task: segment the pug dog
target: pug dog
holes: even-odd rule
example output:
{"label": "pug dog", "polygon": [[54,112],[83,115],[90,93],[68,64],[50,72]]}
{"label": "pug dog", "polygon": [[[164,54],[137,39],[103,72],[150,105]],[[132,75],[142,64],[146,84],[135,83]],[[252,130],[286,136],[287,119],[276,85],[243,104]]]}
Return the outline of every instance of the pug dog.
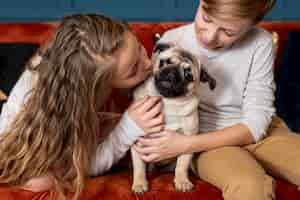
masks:
{"label": "pug dog", "polygon": [[[150,96],[161,96],[163,103],[163,110],[165,117],[165,130],[172,130],[188,135],[198,133],[199,125],[198,116],[199,90],[198,88],[201,81],[209,84],[209,87],[212,91],[216,86],[216,80],[210,76],[206,69],[201,65],[201,61],[192,54],[176,45],[167,43],[160,43],[155,46],[151,59],[153,66],[153,75],[142,84],[135,89],[134,94],[135,99],[141,98],[147,95]],[[174,185],[176,190],[184,192],[192,190],[193,186],[188,177],[188,173],[192,158],[192,154],[179,155],[176,162],[172,162],[175,169]],[[142,194],[148,190],[148,184],[146,176],[146,165],[135,150],[131,147],[131,153],[133,165],[133,178],[132,191],[137,194]],[[165,165],[168,164],[170,166],[169,160],[154,164],[157,166]]]}

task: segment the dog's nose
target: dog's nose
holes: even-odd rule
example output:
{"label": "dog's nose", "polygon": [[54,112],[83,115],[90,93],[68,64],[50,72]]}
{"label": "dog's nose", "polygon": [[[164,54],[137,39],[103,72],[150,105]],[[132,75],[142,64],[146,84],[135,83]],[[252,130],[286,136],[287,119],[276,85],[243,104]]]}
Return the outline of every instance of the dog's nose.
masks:
{"label": "dog's nose", "polygon": [[169,67],[169,66],[161,69],[159,73],[155,75],[155,86],[160,94],[165,97],[178,97],[184,95],[186,92],[186,85],[185,81],[184,81],[179,68],[175,66],[173,67]]}
{"label": "dog's nose", "polygon": [[171,83],[178,83],[182,81],[182,78],[179,70],[177,70],[179,69],[174,67],[170,68],[171,67],[162,69],[161,74],[160,72],[160,76],[162,80],[163,81],[167,81]]}

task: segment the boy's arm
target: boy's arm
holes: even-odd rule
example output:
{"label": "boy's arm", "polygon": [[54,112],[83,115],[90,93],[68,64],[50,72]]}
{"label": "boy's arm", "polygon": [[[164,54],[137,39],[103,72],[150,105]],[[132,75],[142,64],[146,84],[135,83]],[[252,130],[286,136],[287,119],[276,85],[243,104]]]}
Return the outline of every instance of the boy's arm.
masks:
{"label": "boy's arm", "polygon": [[244,95],[242,109],[242,115],[243,117],[242,124],[248,127],[254,138],[256,142],[263,138],[275,112],[274,102],[275,100],[274,94],[275,88],[273,73],[274,58],[274,54],[272,40],[271,36],[269,37],[265,37],[259,42],[255,53],[253,57],[253,64],[251,69],[249,73],[249,77],[244,91]]}

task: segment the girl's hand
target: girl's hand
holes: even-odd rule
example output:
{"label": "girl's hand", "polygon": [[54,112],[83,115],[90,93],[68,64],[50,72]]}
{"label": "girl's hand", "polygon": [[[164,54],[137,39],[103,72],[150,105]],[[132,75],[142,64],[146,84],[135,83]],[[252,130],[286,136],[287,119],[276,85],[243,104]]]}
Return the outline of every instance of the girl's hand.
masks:
{"label": "girl's hand", "polygon": [[163,130],[164,126],[164,116],[162,112],[162,102],[160,97],[150,97],[148,96],[141,99],[136,100],[128,109],[127,111],[130,118],[134,120],[140,128],[142,128],[146,134],[149,134],[159,132]]}
{"label": "girl's hand", "polygon": [[17,187],[24,190],[28,190],[34,192],[42,192],[47,191],[53,189],[54,185],[54,181],[52,177],[48,175],[43,175],[45,176],[36,177],[31,179],[23,185]]}
{"label": "girl's hand", "polygon": [[135,150],[139,153],[142,159],[146,162],[156,162],[170,158],[176,157],[177,156],[181,154],[184,154],[189,152],[190,140],[191,136],[180,134],[176,132],[167,130],[159,133],[155,133],[144,137],[140,137],[137,141],[135,145],[133,146]]}

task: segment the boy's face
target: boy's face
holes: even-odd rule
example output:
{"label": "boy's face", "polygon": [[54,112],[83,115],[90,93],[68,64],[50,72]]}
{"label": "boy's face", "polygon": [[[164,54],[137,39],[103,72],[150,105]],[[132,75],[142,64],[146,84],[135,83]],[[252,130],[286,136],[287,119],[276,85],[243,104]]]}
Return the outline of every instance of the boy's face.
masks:
{"label": "boy's face", "polygon": [[210,16],[204,11],[203,6],[205,6],[205,3],[200,3],[198,10],[195,17],[195,30],[198,42],[200,43],[200,45],[207,49],[219,49],[229,47],[247,33],[251,28],[254,24],[251,19],[237,19],[233,21],[226,21],[217,19]]}

